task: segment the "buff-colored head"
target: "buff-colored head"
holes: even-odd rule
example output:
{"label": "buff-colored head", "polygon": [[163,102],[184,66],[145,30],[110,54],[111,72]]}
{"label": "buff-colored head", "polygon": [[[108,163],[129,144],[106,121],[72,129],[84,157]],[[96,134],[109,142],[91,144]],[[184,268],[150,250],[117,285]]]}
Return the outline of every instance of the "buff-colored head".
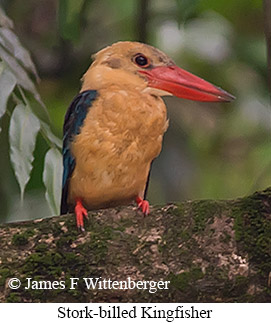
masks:
{"label": "buff-colored head", "polygon": [[100,90],[109,87],[124,88],[130,88],[139,91],[147,92],[155,96],[172,95],[192,100],[205,101],[230,101],[234,98],[226,92],[182,69],[176,66],[172,59],[161,51],[149,45],[137,42],[124,41],[116,43],[101,50],[93,56],[94,60],[92,64],[83,77],[83,82],[82,91],[90,89]]}

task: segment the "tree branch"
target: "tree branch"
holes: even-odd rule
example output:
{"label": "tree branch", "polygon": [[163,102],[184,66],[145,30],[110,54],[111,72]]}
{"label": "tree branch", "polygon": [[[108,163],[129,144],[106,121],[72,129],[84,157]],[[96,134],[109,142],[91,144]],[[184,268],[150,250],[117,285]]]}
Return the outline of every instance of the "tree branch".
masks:
{"label": "tree branch", "polygon": [[138,6],[136,20],[136,33],[138,41],[145,43],[148,41],[147,22],[148,24],[149,14],[149,0],[139,0],[138,2],[137,0]]}
{"label": "tree branch", "polygon": [[[222,302],[269,302],[271,294],[270,284],[271,273],[271,188],[244,198],[225,201],[206,200],[200,201],[192,201],[152,208],[151,215],[145,218],[132,207],[109,209],[89,213],[89,219],[86,223],[86,233],[77,233],[74,216],[69,215],[22,223],[7,224],[0,226],[0,301],[5,302],[104,302]],[[117,281],[122,281],[130,278],[134,280],[170,281],[169,289],[161,289],[152,294],[147,290],[133,289],[127,290],[115,289],[86,289],[83,278],[100,277]],[[65,289],[27,289],[27,278],[38,281],[65,281]],[[8,287],[8,282],[11,277],[18,277],[23,285],[14,291]],[[79,278],[78,286],[74,289],[69,289],[71,277]]]}

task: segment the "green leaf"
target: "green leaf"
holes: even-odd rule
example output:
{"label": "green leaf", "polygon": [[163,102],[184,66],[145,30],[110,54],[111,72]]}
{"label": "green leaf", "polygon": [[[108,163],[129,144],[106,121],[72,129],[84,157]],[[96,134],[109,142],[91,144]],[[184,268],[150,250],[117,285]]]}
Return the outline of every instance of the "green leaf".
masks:
{"label": "green leaf", "polygon": [[50,208],[53,215],[59,215],[60,211],[61,188],[62,174],[62,156],[58,149],[52,147],[46,154],[45,158],[43,176],[43,181],[46,188],[46,192],[45,196]]}
{"label": "green leaf", "polygon": [[46,123],[40,120],[41,125],[41,129],[43,133],[43,135],[47,137],[50,142],[51,142],[59,148],[61,149],[62,147],[62,140],[53,134],[51,130],[49,125]]}
{"label": "green leaf", "polygon": [[13,56],[29,71],[34,74],[37,80],[39,79],[37,73],[35,66],[28,51],[22,46],[18,38],[11,29],[3,27],[1,28],[0,29],[0,44]]}
{"label": "green leaf", "polygon": [[48,116],[47,110],[38,92],[34,83],[30,77],[29,78],[28,72],[32,73],[35,77],[38,82],[39,78],[34,64],[29,53],[22,45],[19,39],[12,29],[13,29],[13,22],[5,15],[4,11],[0,7],[0,56],[1,60],[3,60],[13,73],[16,78],[18,84],[24,89],[32,93],[37,102],[42,106]]}
{"label": "green leaf", "polygon": [[12,166],[15,172],[15,175],[20,187],[21,193],[21,198],[23,198],[25,187],[28,182],[30,178],[30,174],[32,169],[32,163],[34,159],[33,154],[35,146],[37,134],[40,128],[40,123],[36,116],[32,113],[30,109],[22,104],[18,104],[15,108],[11,117],[9,132],[10,152],[10,157]]}
{"label": "green leaf", "polygon": [[0,6],[0,26],[3,26],[9,28],[13,28],[14,25],[13,24],[12,20],[6,16],[6,15],[2,8]]}
{"label": "green leaf", "polygon": [[16,79],[14,75],[9,69],[5,67],[3,63],[0,63],[0,118],[3,116],[6,110],[7,104],[8,99],[14,88],[16,84]]}
{"label": "green leaf", "polygon": [[58,12],[59,24],[59,29],[61,36],[65,39],[73,40],[74,41],[78,40],[80,32],[80,13],[82,8],[85,1],[86,0],[76,0],[78,1],[70,0],[59,0],[59,8]]}
{"label": "green leaf", "polygon": [[11,54],[2,46],[0,41],[0,55],[1,59],[5,62],[13,73],[17,80],[17,83],[23,88],[31,92],[34,96],[37,101],[44,107],[44,103],[42,101],[38,92],[37,91],[35,86],[33,82],[25,70]]}

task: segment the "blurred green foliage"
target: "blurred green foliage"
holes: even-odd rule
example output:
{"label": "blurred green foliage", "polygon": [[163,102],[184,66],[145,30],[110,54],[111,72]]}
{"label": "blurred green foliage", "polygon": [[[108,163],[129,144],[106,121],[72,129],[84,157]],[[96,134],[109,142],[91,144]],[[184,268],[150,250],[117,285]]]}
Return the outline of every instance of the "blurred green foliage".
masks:
{"label": "blurred green foliage", "polygon": [[61,36],[65,39],[71,40],[75,42],[79,39],[80,35],[80,14],[82,10],[82,8],[84,4],[84,0],[76,0],[78,1],[70,0],[59,0],[58,19],[59,31]]}
{"label": "blurred green foliage", "polygon": [[[43,128],[50,125],[57,136],[62,137],[62,126],[65,112],[70,102],[80,88],[80,78],[91,62],[91,55],[103,47],[120,40],[142,40],[142,31],[147,42],[161,49],[173,58],[178,65],[220,86],[237,97],[235,103],[225,104],[198,103],[174,98],[166,98],[170,120],[170,127],[165,137],[163,150],[159,158],[154,163],[149,194],[151,203],[162,203],[175,200],[206,198],[235,198],[270,185],[271,156],[270,133],[271,116],[267,82],[266,49],[264,34],[262,0],[148,0],[113,0],[29,0],[25,2],[17,0],[0,0],[0,4],[14,23],[14,31],[25,48],[29,50],[37,68],[41,80],[35,93],[40,95],[47,108],[51,121],[42,113],[43,105],[30,89],[23,89],[34,114],[42,121]],[[13,105],[9,101],[8,106],[10,114],[5,114],[1,120],[0,196],[1,202],[0,221],[11,221],[50,215],[58,202],[51,200],[51,210],[44,201],[45,182],[54,177],[54,169],[48,168],[48,179],[44,178],[44,161],[56,164],[55,159],[59,158],[52,154],[45,156],[51,146],[45,129],[38,134],[34,152],[33,168],[30,180],[26,186],[24,204],[20,204],[20,191],[10,162],[8,132]],[[32,82],[36,88],[34,70],[32,70]],[[55,192],[52,185],[50,195],[58,195],[59,191]],[[22,100],[21,91],[14,92]]]}

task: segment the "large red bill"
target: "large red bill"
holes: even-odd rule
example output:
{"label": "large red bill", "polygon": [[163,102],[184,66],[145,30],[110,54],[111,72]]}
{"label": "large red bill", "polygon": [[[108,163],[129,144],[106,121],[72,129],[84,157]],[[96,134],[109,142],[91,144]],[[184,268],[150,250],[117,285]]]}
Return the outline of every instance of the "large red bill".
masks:
{"label": "large red bill", "polygon": [[160,89],[168,92],[178,97],[198,101],[222,101],[227,102],[231,101],[235,99],[235,97],[218,87],[182,69],[175,65],[168,66],[161,66],[152,68],[152,69],[140,71],[143,74],[147,76],[148,80],[148,85],[151,87]]}

